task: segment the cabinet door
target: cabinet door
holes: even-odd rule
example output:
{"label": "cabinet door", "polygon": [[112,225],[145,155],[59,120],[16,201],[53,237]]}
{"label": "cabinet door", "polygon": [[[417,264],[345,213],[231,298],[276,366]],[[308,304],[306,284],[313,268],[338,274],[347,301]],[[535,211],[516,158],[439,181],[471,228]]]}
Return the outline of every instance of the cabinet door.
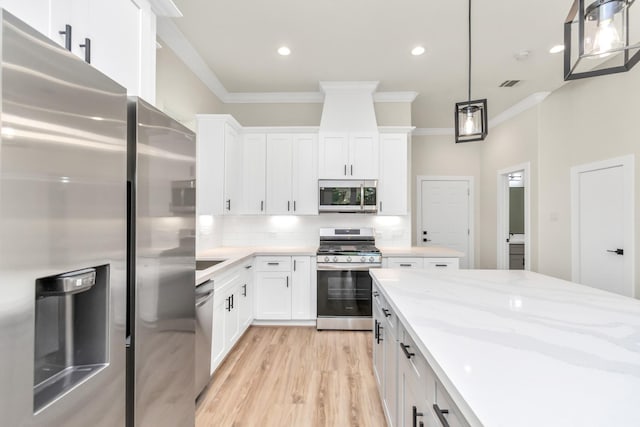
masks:
{"label": "cabinet door", "polygon": [[242,185],[243,183],[243,194],[242,213],[249,214],[263,214],[265,211],[265,201],[266,149],[266,134],[248,134],[243,136],[242,150],[243,172]]}
{"label": "cabinet door", "polygon": [[290,273],[284,272],[259,272],[256,274],[257,280],[254,288],[256,301],[255,304],[256,309],[255,318],[265,320],[286,320],[291,319],[291,292]]}
{"label": "cabinet door", "polygon": [[80,56],[84,58],[87,51],[79,46],[85,44],[85,38],[90,39],[90,60],[91,64],[127,89],[129,95],[139,95],[139,72],[141,37],[140,25],[141,19],[141,9],[130,0],[79,0],[88,4],[89,10],[87,33],[76,32],[74,39],[74,50],[78,47]]}
{"label": "cabinet door", "polygon": [[399,346],[393,335],[393,330],[388,326],[388,322],[383,322],[383,339],[382,343],[384,356],[384,382],[382,392],[383,402],[388,418],[389,427],[398,426],[397,413],[398,383],[397,384],[398,372],[397,358],[398,356]]}
{"label": "cabinet door", "polygon": [[377,179],[379,166],[378,161],[378,151],[379,147],[377,134],[367,133],[361,134],[349,134],[349,154],[348,177],[355,179]]}
{"label": "cabinet door", "polygon": [[226,296],[224,293],[218,294],[214,294],[213,320],[212,339],[211,364],[211,373],[213,374],[214,371],[223,359],[226,353],[225,345],[226,343],[225,331],[226,307]]}
{"label": "cabinet door", "polygon": [[242,333],[251,323],[253,319],[253,276],[251,268],[251,265],[244,267],[245,271],[243,275],[243,281],[240,286],[238,299],[240,323],[240,333]]}
{"label": "cabinet door", "polygon": [[292,274],[291,296],[292,302],[291,308],[292,312],[291,319],[306,320],[311,319],[311,258],[308,256],[296,256],[291,258],[293,263]]}
{"label": "cabinet door", "polygon": [[319,139],[319,172],[318,170],[319,179],[343,179],[348,176],[349,150],[349,143],[348,134],[343,133],[341,134],[320,134]]}
{"label": "cabinet door", "polygon": [[372,313],[373,312],[374,321],[373,348],[373,362],[374,376],[376,380],[381,399],[383,401],[384,391],[384,384],[385,374],[384,370],[385,366],[384,359],[385,333],[385,329],[383,323],[383,316],[380,305],[374,302]]}
{"label": "cabinet door", "polygon": [[225,353],[231,349],[239,337],[239,300],[238,296],[239,292],[239,284],[235,284],[229,292],[225,294],[225,319],[224,323],[225,331]]}
{"label": "cabinet door", "polygon": [[379,147],[380,151],[380,164],[378,188],[378,215],[407,215],[408,183],[408,146],[406,134],[382,134],[380,137]]}
{"label": "cabinet door", "polygon": [[[61,38],[58,35],[58,30],[64,30],[66,24],[71,24],[65,20],[61,22],[56,21],[51,23],[56,25],[51,27],[51,37],[50,34],[50,14],[51,10],[50,5],[52,6],[58,1],[46,0],[0,0],[0,6],[43,34],[57,41]],[[72,0],[58,0],[62,3],[70,3]],[[53,36],[54,32],[56,36]]]}
{"label": "cabinet door", "polygon": [[223,215],[224,185],[224,156],[219,155],[224,152],[225,124],[220,120],[214,120],[201,116],[197,118],[196,139],[196,169],[197,175],[196,200],[198,217],[205,215]]}
{"label": "cabinet door", "polygon": [[318,204],[319,200],[318,191],[318,144],[317,135],[307,134],[309,135],[295,135],[293,140],[292,175],[292,194],[294,214],[303,215],[314,215],[318,214]]}
{"label": "cabinet door", "polygon": [[289,214],[293,213],[292,192],[292,143],[293,139],[292,135],[282,134],[273,134],[267,136],[267,160],[266,183],[267,204],[266,209],[267,214]]}
{"label": "cabinet door", "polygon": [[241,142],[238,137],[238,133],[229,125],[225,123],[225,132],[224,136],[225,146],[225,175],[224,186],[225,190],[224,203],[224,214],[236,214],[240,212],[242,200],[241,194],[242,184],[242,151]]}
{"label": "cabinet door", "polygon": [[419,426],[421,421],[427,426],[433,425],[430,421],[431,406],[427,401],[425,393],[421,390],[426,384],[421,384],[418,378],[407,363],[399,363],[399,414],[398,426]]}

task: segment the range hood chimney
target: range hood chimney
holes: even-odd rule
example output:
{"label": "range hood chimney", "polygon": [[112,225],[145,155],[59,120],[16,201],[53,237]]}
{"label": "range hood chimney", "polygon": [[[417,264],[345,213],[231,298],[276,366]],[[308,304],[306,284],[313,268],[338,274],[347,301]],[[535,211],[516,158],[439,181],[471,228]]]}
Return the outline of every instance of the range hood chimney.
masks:
{"label": "range hood chimney", "polygon": [[373,94],[377,88],[379,82],[320,82],[320,86],[325,95],[320,125],[320,132],[327,133],[358,132],[378,132],[373,101]]}

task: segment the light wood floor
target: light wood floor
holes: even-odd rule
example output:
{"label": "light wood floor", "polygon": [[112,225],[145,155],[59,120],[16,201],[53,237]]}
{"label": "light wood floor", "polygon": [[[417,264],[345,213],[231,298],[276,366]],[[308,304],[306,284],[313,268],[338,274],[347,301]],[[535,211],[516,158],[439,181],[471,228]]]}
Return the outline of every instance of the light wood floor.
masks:
{"label": "light wood floor", "polygon": [[336,427],[351,426],[386,426],[382,408],[373,374],[371,352],[371,333],[342,331],[318,331],[314,328],[302,327],[254,327],[249,329],[216,372],[210,385],[198,402],[196,416],[196,427],[221,426],[311,427],[320,426]]}

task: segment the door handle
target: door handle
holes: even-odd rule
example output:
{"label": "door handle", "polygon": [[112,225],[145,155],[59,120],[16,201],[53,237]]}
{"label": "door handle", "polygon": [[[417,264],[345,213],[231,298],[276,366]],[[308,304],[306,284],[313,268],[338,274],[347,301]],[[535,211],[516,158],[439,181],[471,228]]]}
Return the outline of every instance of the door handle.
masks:
{"label": "door handle", "polygon": [[79,47],[84,48],[84,52],[85,52],[84,56],[85,62],[89,63],[90,65],[91,61],[91,41],[89,38],[85,38],[85,40],[84,44],[80,44]]}
{"label": "door handle", "polygon": [[288,201],[287,204],[287,210],[289,213],[290,209],[290,201]]}
{"label": "door handle", "polygon": [[618,255],[624,255],[624,250],[619,248],[618,249],[612,250],[607,250],[607,252],[612,253],[614,253]]}
{"label": "door handle", "polygon": [[243,296],[246,297],[247,295],[247,284],[243,284]]}
{"label": "door handle", "polygon": [[385,329],[382,327],[380,322],[378,322],[377,327],[378,327],[378,331],[377,344],[380,344],[381,341],[383,341],[383,339],[381,335],[381,330]]}
{"label": "door handle", "polygon": [[65,36],[65,49],[71,52],[72,48],[72,26],[68,24],[65,25],[65,30],[63,30],[59,31],[59,34]]}
{"label": "door handle", "polygon": [[350,175],[353,176],[353,165],[350,165]]}
{"label": "door handle", "polygon": [[382,310],[384,314],[385,318],[391,316],[390,310],[389,310],[385,308],[382,309]]}
{"label": "door handle", "polygon": [[424,241],[422,242],[430,242],[431,240],[432,239],[425,238],[421,239]]}
{"label": "door handle", "polygon": [[417,411],[417,407],[416,406],[412,406],[412,409],[413,427],[417,427],[417,418],[420,417],[424,416],[424,413],[420,412]]}
{"label": "door handle", "polygon": [[438,405],[437,404],[433,404],[433,408],[440,422],[443,427],[448,427],[450,426],[447,420],[444,416],[444,415],[449,413],[450,412],[446,409],[440,409]]}
{"label": "door handle", "polygon": [[344,174],[346,177],[347,173],[347,166],[345,163],[344,168]]}
{"label": "door handle", "polygon": [[226,203],[227,205],[227,210],[230,211],[231,209],[231,201],[229,198]]}
{"label": "door handle", "polygon": [[286,286],[288,289],[289,285],[289,276],[286,276]]}
{"label": "door handle", "polygon": [[295,273],[296,269],[296,261],[298,260],[293,260],[293,270]]}
{"label": "door handle", "polygon": [[401,342],[400,345],[407,359],[411,359],[411,357],[415,356],[415,353],[410,352],[407,350],[411,347],[409,345],[405,345],[405,344]]}
{"label": "door handle", "polygon": [[264,201],[261,201],[261,205],[260,210],[261,212],[264,211]]}
{"label": "door handle", "polygon": [[295,213],[296,210],[296,202],[294,199],[293,204],[293,209]]}

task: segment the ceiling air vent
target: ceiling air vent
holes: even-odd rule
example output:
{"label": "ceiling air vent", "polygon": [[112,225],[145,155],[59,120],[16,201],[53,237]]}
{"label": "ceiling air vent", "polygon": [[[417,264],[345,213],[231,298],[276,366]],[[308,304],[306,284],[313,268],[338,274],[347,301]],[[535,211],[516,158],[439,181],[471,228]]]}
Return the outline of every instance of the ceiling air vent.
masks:
{"label": "ceiling air vent", "polygon": [[506,80],[500,84],[499,87],[513,87],[518,84],[521,80]]}

